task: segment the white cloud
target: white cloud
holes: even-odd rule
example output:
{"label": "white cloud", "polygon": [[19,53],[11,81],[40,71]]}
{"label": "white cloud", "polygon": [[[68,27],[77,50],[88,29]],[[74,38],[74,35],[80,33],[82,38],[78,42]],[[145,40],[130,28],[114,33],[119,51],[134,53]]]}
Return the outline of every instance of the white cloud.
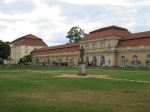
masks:
{"label": "white cloud", "polygon": [[[41,38],[49,45],[63,44],[67,42],[66,36],[68,31],[74,26],[78,26],[85,30],[85,33],[89,33],[90,31],[98,29],[102,27],[106,27],[112,25],[117,25],[129,29],[129,31],[134,32],[148,30],[150,30],[150,23],[149,19],[150,17],[149,13],[150,7],[149,8],[150,0],[113,0],[115,1],[109,0],[55,0],[28,0],[28,2],[35,2],[31,4],[31,10],[27,11],[23,11],[19,12],[18,9],[11,10],[14,13],[8,13],[10,9],[6,11],[5,7],[2,12],[0,9],[0,39],[4,41],[11,41],[17,38],[25,35],[31,33]],[[17,2],[18,0],[5,0],[5,3],[9,4],[13,3],[24,6],[24,5],[19,3],[25,3],[23,2]],[[22,10],[23,10],[27,7],[23,7]]]}
{"label": "white cloud", "polygon": [[4,0],[5,3],[11,3],[17,1],[15,0]]}
{"label": "white cloud", "polygon": [[[141,1],[137,0],[112,0],[114,1],[110,0],[61,0],[64,2],[75,4],[85,5],[86,4],[102,4],[117,5],[124,5],[122,6],[127,5],[150,5],[150,0],[139,0]],[[135,2],[132,2],[133,1]]]}
{"label": "white cloud", "polygon": [[[22,36],[30,33],[37,34],[40,32],[40,33],[47,34],[48,37],[42,37],[44,38],[42,39],[47,40],[47,38],[50,37],[49,40],[52,40],[53,37],[49,36],[49,33],[50,35],[53,29],[52,30],[51,24],[53,24],[57,26],[57,32],[59,28],[58,26],[62,25],[60,21],[62,21],[66,18],[60,16],[60,13],[61,11],[58,6],[51,7],[51,8],[37,0],[38,1],[34,1],[36,5],[36,9],[33,11],[29,13],[25,14],[20,14],[16,13],[16,14],[12,16],[12,15],[5,14],[1,12],[0,13],[0,23],[1,27],[2,25],[6,27],[5,31],[0,32],[0,39],[2,39],[4,41],[11,41],[20,36]],[[39,23],[38,22],[37,20],[41,18],[44,18],[48,21],[43,21]],[[4,22],[5,18],[6,19],[9,21],[17,19],[17,21],[13,22]],[[46,25],[48,26],[44,27],[46,23]],[[43,29],[38,29],[41,28]],[[39,27],[40,26],[42,27]],[[41,32],[42,31],[44,32]]]}
{"label": "white cloud", "polygon": [[126,0],[113,0],[113,3],[112,0],[61,0],[68,3],[78,4],[82,5],[87,4],[106,4],[119,5],[123,5],[127,3],[127,2],[124,1]]}

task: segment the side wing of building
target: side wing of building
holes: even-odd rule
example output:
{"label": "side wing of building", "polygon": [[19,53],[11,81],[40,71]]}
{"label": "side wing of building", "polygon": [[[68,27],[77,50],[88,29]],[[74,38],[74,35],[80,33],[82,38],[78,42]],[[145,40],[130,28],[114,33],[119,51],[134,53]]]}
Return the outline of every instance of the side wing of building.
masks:
{"label": "side wing of building", "polygon": [[44,48],[38,49],[31,52],[32,59],[34,63],[36,63],[38,59],[39,62],[47,62],[54,63],[52,62],[61,63],[67,63],[69,65],[78,65],[79,57],[79,43],[74,43],[70,44],[67,44],[55,46]]}
{"label": "side wing of building", "polygon": [[47,47],[46,43],[45,42],[44,43],[42,39],[35,36],[31,34],[27,35],[26,35],[22,37],[18,38],[10,43],[11,50],[11,54],[10,57],[14,60],[10,63],[15,64],[17,64],[19,61],[21,57],[22,59],[25,55],[29,55],[31,52],[32,51],[35,49],[44,48],[42,47]]}

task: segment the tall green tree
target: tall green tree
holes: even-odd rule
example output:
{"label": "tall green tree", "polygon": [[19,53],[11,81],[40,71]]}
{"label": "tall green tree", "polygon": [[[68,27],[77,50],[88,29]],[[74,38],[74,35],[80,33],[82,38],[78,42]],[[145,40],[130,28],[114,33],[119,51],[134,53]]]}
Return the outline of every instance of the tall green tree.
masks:
{"label": "tall green tree", "polygon": [[21,57],[18,63],[19,65],[22,64],[27,64],[28,62],[32,62],[32,59],[30,55],[25,55],[22,59]]}
{"label": "tall green tree", "polygon": [[10,53],[11,49],[8,42],[4,42],[0,40],[0,56],[2,59],[6,59],[7,61],[7,59],[10,55]]}
{"label": "tall green tree", "polygon": [[79,42],[86,34],[85,35],[83,28],[82,30],[79,26],[75,26],[74,28],[73,26],[67,34],[66,38],[68,38],[69,39],[69,43]]}
{"label": "tall green tree", "polygon": [[4,64],[3,63],[3,58],[0,57],[0,65]]}
{"label": "tall green tree", "polygon": [[30,55],[27,55],[23,57],[22,61],[25,62],[32,62],[32,59]]}

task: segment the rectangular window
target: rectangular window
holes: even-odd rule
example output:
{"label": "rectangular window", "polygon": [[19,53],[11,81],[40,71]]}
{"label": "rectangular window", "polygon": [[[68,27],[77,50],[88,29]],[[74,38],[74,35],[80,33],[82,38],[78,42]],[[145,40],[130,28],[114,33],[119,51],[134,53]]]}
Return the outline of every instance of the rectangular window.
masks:
{"label": "rectangular window", "polygon": [[108,51],[111,51],[111,45],[109,43],[108,47]]}
{"label": "rectangular window", "polygon": [[96,48],[98,46],[95,44],[93,44],[93,48]]}
{"label": "rectangular window", "polygon": [[105,47],[105,43],[103,42],[101,42],[101,47],[104,48]]}
{"label": "rectangular window", "polygon": [[86,44],[85,49],[89,49],[89,45],[87,45]]}

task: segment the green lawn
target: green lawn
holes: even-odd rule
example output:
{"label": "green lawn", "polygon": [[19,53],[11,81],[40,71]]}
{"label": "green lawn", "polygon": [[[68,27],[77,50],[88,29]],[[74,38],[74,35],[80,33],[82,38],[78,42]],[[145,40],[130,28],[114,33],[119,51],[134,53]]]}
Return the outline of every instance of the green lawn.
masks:
{"label": "green lawn", "polygon": [[109,68],[91,67],[86,69],[87,75],[106,75],[109,77],[107,78],[71,78],[53,77],[64,74],[76,75],[78,71],[78,67],[60,68],[52,67],[46,68],[0,68],[0,112],[150,112],[150,69],[146,68]]}

